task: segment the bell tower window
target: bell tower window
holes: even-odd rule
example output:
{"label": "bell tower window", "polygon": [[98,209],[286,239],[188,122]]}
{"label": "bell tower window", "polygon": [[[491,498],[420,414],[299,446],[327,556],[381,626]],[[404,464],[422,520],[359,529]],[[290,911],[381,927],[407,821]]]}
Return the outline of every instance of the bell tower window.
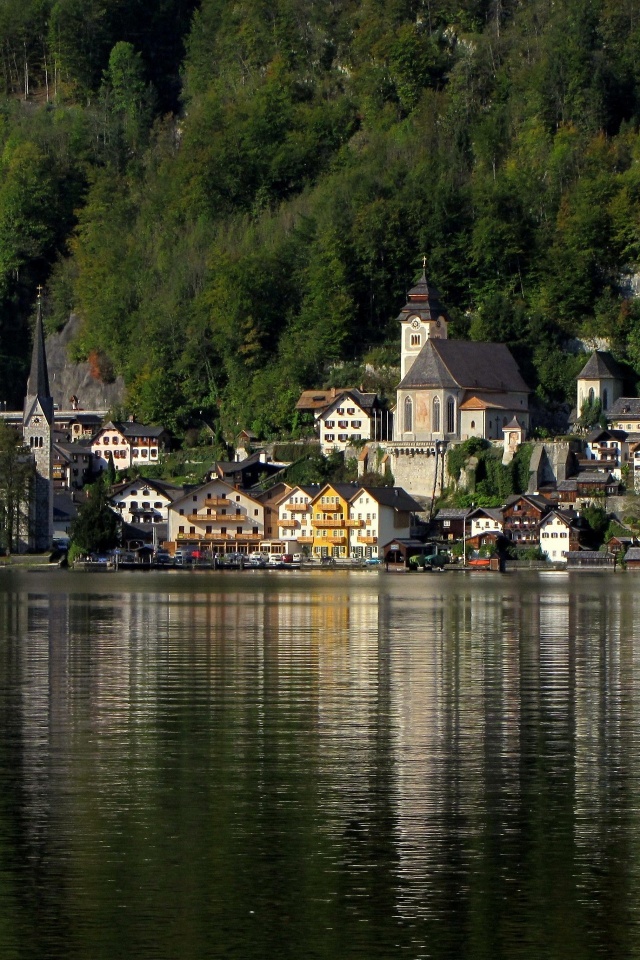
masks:
{"label": "bell tower window", "polygon": [[410,343],[412,347],[420,346],[421,342],[421,333],[411,333]]}
{"label": "bell tower window", "polygon": [[435,397],[432,404],[433,410],[432,422],[433,424],[432,428],[432,432],[436,433],[440,432],[440,401],[438,397]]}

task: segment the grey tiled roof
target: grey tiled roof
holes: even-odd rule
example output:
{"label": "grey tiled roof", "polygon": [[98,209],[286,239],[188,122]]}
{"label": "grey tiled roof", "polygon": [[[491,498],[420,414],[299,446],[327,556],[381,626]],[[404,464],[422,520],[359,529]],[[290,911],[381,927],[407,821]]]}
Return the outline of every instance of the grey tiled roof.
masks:
{"label": "grey tiled roof", "polygon": [[633,418],[640,417],[640,399],[636,398],[619,397],[611,407],[608,414],[608,419],[617,419],[626,417]]}
{"label": "grey tiled roof", "polygon": [[504,344],[438,339],[428,339],[409,371],[399,385],[399,389],[422,387],[462,388],[476,391],[515,392],[528,393],[529,389],[523,379],[512,355]]}
{"label": "grey tiled roof", "polygon": [[579,374],[577,379],[593,379],[612,378],[623,379],[623,373],[615,360],[610,353],[603,351],[594,351],[584,367]]}

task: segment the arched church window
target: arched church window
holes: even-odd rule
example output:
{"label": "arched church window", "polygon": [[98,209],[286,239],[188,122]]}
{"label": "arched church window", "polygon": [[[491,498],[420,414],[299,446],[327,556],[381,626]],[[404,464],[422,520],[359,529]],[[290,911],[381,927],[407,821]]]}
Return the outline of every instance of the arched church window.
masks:
{"label": "arched church window", "polygon": [[603,390],[602,401],[603,409],[606,410],[608,409],[608,392],[605,388],[605,390]]}
{"label": "arched church window", "polygon": [[405,432],[411,432],[413,429],[413,405],[410,397],[406,397],[404,401],[404,428]]}
{"label": "arched church window", "polygon": [[447,401],[447,433],[455,433],[455,402],[454,398],[450,396]]}
{"label": "arched church window", "polygon": [[475,429],[475,422],[473,419],[470,424],[470,428],[473,429]]}
{"label": "arched church window", "polygon": [[438,397],[435,397],[433,401],[432,432],[436,433],[440,432],[440,401]]}
{"label": "arched church window", "polygon": [[588,395],[589,404],[593,404],[594,402],[595,396],[594,389],[590,387]]}

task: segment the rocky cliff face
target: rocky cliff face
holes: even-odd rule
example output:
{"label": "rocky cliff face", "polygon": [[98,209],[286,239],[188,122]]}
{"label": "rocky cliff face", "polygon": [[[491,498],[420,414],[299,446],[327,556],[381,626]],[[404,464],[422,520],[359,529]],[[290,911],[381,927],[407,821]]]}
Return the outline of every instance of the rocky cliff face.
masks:
{"label": "rocky cliff face", "polygon": [[109,410],[121,403],[124,397],[125,387],[123,379],[119,377],[112,383],[103,383],[92,375],[89,363],[72,363],[68,358],[68,348],[78,329],[80,321],[76,315],[72,315],[63,330],[47,338],[46,344],[47,360],[51,392],[55,403],[60,409],[67,409],[71,406],[70,397],[77,396],[80,409],[89,410]]}

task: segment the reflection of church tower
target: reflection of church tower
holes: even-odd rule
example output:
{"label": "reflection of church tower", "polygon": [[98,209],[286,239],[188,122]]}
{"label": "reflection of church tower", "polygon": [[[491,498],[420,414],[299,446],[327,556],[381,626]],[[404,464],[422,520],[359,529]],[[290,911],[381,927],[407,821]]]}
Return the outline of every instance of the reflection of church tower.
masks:
{"label": "reflection of church tower", "polygon": [[41,299],[39,294],[31,365],[23,414],[23,430],[24,444],[28,445],[35,461],[35,475],[29,508],[29,547],[37,551],[50,550],[53,533],[52,450],[53,416],[53,400],[50,393],[42,321]]}
{"label": "reflection of church tower", "polygon": [[402,324],[401,343],[401,380],[407,374],[427,339],[447,338],[447,325],[449,318],[440,300],[440,295],[436,287],[428,282],[426,276],[426,259],[424,260],[422,277],[408,293],[407,301],[397,320]]}

